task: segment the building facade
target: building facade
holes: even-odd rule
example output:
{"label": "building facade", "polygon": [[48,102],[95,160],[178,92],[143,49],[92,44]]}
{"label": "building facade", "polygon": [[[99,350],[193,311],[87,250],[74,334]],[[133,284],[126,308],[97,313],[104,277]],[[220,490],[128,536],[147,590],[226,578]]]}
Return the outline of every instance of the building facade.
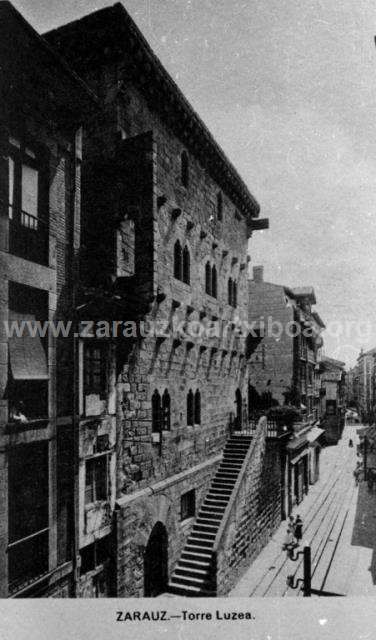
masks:
{"label": "building facade", "polygon": [[[1,109],[0,204],[0,264],[1,310],[0,347],[1,351],[0,448],[1,489],[0,574],[0,595],[14,597],[44,594],[73,595],[72,580],[75,539],[73,528],[74,468],[72,460],[72,419],[66,428],[60,427],[57,412],[59,368],[59,339],[47,332],[38,332],[37,324],[69,317],[73,301],[71,295],[79,246],[77,239],[80,226],[80,177],[82,124],[89,119],[97,107],[93,94],[65,63],[8,2],[0,2]],[[31,328],[30,332],[21,327],[26,321]]]}
{"label": "building facade", "polygon": [[304,418],[312,421],[320,419],[320,364],[323,341],[321,334],[325,326],[320,317],[311,307],[317,302],[312,287],[290,288],[263,281],[263,267],[254,267],[253,278],[249,283],[249,322],[256,335],[248,340],[249,358],[248,362],[250,405],[254,404],[254,408],[269,408],[273,406],[293,405],[302,412]]}
{"label": "building facade", "polygon": [[79,493],[80,587],[84,596],[95,592],[99,579],[104,593],[128,596],[156,595],[167,588],[167,580],[179,558],[220,461],[231,424],[242,416],[247,387],[243,337],[235,328],[247,319],[247,247],[252,231],[268,224],[258,219],[259,206],[198,117],[167,74],[123,8],[119,3],[45,36],[99,97],[105,108],[83,137],[83,214],[80,281],[77,294],[82,304],[79,321],[83,324],[95,320],[95,328],[103,321],[121,326],[121,335],[82,337],[77,348],[77,376],[79,383],[78,429],[80,434],[79,455]]}
{"label": "building facade", "polygon": [[341,436],[344,425],[346,401],[346,384],[345,363],[323,355],[321,363],[321,381],[322,425],[325,430],[325,438],[327,443],[337,443]]}

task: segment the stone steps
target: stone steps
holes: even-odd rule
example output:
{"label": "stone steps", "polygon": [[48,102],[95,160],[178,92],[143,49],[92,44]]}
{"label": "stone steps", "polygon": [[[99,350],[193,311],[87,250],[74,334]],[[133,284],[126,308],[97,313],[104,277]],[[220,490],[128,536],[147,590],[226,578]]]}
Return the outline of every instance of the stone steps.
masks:
{"label": "stone steps", "polygon": [[243,439],[240,435],[232,438],[226,444],[222,461],[211,483],[176,566],[169,581],[168,592],[177,595],[194,597],[211,596],[215,595],[211,586],[212,577],[211,575],[213,551],[216,536],[250,445],[252,438],[248,437]]}

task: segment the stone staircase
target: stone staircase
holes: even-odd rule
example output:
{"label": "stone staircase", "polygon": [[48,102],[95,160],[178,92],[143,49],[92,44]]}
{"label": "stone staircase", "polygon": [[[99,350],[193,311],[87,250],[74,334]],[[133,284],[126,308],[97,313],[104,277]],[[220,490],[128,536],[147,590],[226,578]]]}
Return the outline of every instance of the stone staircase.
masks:
{"label": "stone staircase", "polygon": [[182,596],[205,597],[215,595],[215,589],[213,579],[215,572],[213,550],[216,536],[252,440],[252,435],[233,435],[226,443],[221,463],[212,481],[208,492],[201,506],[191,532],[171,577],[167,592]]}

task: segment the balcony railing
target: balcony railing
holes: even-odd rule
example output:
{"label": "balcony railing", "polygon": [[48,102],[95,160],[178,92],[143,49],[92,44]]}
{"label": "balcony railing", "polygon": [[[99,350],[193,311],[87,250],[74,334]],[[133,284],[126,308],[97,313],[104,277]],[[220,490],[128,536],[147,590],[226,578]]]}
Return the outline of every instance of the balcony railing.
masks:
{"label": "balcony railing", "polygon": [[[230,426],[230,431],[232,435],[254,435],[255,432],[260,419],[265,417],[265,412],[262,411],[253,413],[247,416],[243,415],[242,420],[235,418]],[[266,423],[267,431],[267,438],[274,438],[278,437],[284,433],[283,427],[278,426],[275,420],[268,418]]]}
{"label": "balcony railing", "polygon": [[10,253],[34,262],[41,264],[48,264],[48,226],[45,221],[21,210],[21,215],[19,219],[14,218],[9,220],[9,247]]}
{"label": "balcony railing", "polygon": [[20,540],[12,543],[8,545],[8,560],[9,592],[12,594],[33,582],[48,572],[49,546],[49,530],[46,528]]}

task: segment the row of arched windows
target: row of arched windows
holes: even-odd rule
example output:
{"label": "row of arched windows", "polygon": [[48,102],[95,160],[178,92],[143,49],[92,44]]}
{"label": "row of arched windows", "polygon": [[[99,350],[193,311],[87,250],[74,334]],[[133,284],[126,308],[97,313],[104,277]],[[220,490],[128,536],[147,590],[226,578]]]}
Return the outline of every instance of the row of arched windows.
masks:
{"label": "row of arched windows", "polygon": [[190,426],[197,425],[201,424],[201,393],[197,390],[194,395],[192,389],[190,389],[187,395],[187,425]]}
{"label": "row of arched windows", "polygon": [[[171,400],[167,388],[161,396],[158,390],[155,390],[152,396],[152,430],[155,434],[165,430],[170,430],[171,424]],[[198,389],[195,393],[190,389],[187,395],[186,412],[187,425],[190,426],[201,424],[201,395]]]}
{"label": "row of arched windows", "polygon": [[[190,254],[187,246],[182,247],[179,240],[177,240],[174,246],[174,277],[179,280],[187,284],[190,284]],[[208,261],[205,266],[205,292],[216,299],[218,295],[217,276],[217,270],[215,265],[211,265]],[[228,304],[235,308],[237,305],[237,284],[231,277],[228,282]]]}
{"label": "row of arched windows", "polygon": [[[179,280],[187,284],[190,284],[190,253],[186,244],[183,249],[178,239],[174,246],[174,277]],[[211,265],[209,261],[205,264],[205,292],[216,299],[218,295],[217,276],[217,270],[215,265]],[[237,305],[237,284],[231,277],[228,282],[228,304],[235,308]]]}
{"label": "row of arched windows", "polygon": [[161,398],[161,396],[158,391],[159,390],[155,390],[152,396],[152,431],[158,433],[159,433],[163,430],[170,430],[170,426],[171,404],[170,396],[166,388]]}
{"label": "row of arched windows", "polygon": [[[184,150],[181,154],[181,182],[184,187],[188,188],[190,179],[189,172],[189,161],[187,152]],[[222,221],[223,217],[223,196],[220,190],[217,194],[217,217],[218,221]]]}
{"label": "row of arched windows", "polygon": [[211,264],[207,261],[205,268],[205,292],[215,298],[217,297],[217,273],[216,266]]}
{"label": "row of arched windows", "polygon": [[174,277],[177,279],[182,281],[187,284],[190,284],[190,255],[189,250],[187,246],[182,247],[179,240],[177,240],[174,246]]}
{"label": "row of arched windows", "polygon": [[237,284],[231,277],[228,282],[228,304],[235,308],[236,308],[237,304]]}

